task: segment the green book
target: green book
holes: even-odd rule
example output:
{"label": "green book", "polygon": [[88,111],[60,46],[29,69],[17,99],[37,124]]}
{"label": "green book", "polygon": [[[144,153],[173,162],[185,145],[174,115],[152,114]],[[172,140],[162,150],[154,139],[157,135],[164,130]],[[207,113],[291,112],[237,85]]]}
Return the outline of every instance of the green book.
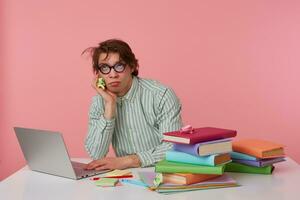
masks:
{"label": "green book", "polygon": [[205,174],[216,174],[220,175],[224,173],[224,171],[225,165],[211,166],[207,166],[190,164],[184,163],[172,162],[164,160],[162,160],[155,165],[155,171],[161,173],[186,173]]}
{"label": "green book", "polygon": [[233,162],[226,164],[225,168],[225,172],[235,172],[244,173],[261,174],[272,174],[274,167],[275,166],[269,165],[270,166],[261,167],[251,166],[239,163]]}

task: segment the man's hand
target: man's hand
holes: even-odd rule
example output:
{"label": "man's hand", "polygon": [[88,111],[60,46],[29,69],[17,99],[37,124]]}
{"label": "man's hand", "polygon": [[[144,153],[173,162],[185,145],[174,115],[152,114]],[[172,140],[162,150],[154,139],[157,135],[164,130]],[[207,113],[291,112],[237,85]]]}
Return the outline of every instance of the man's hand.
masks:
{"label": "man's hand", "polygon": [[95,160],[86,165],[85,169],[90,170],[94,169],[95,170],[102,170],[111,169],[109,170],[118,169],[124,169],[134,167],[140,167],[140,161],[137,155],[129,155],[131,156],[117,157],[108,157],[97,160]]}
{"label": "man's hand", "polygon": [[117,98],[116,94],[113,93],[106,89],[99,88],[97,87],[97,83],[99,76],[99,74],[97,74],[94,78],[91,85],[96,90],[98,94],[102,96],[104,100],[105,108],[104,117],[109,120],[113,119],[115,115],[116,105]]}

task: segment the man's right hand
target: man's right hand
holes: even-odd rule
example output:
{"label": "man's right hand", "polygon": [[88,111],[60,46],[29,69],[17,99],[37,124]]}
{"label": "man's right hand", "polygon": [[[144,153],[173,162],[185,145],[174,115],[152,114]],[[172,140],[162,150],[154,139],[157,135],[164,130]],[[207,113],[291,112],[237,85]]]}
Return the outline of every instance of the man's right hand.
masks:
{"label": "man's right hand", "polygon": [[117,96],[117,95],[106,89],[104,90],[101,88],[97,87],[97,82],[99,77],[98,73],[94,78],[92,82],[92,87],[96,90],[99,95],[101,95],[104,100],[105,108],[104,117],[109,120],[113,119],[115,115],[116,106]]}

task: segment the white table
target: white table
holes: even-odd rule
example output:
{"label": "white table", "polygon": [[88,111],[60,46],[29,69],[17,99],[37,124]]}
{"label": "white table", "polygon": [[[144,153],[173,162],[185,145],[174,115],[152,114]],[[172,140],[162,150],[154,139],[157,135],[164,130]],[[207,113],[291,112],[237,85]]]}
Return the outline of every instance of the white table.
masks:
{"label": "white table", "polygon": [[[36,172],[29,170],[27,166],[21,169],[0,183],[0,200],[25,200],[70,199],[74,200],[79,199],[93,200],[94,199],[117,200],[172,200],[191,200],[195,199],[210,200],[226,200],[241,199],[252,200],[256,199],[273,200],[285,199],[287,200],[300,199],[300,174],[300,167],[296,162],[288,157],[286,162],[278,163],[272,175],[264,175],[233,173],[227,173],[239,182],[242,186],[238,187],[217,189],[193,191],[167,195],[156,193],[134,185],[128,185],[109,188],[103,188],[95,186],[93,182],[89,178],[76,181],[51,175]],[[132,169],[133,174],[136,174],[137,170],[153,170],[153,168],[145,168],[143,169]],[[89,160],[83,159],[75,159],[79,161],[87,162]]]}

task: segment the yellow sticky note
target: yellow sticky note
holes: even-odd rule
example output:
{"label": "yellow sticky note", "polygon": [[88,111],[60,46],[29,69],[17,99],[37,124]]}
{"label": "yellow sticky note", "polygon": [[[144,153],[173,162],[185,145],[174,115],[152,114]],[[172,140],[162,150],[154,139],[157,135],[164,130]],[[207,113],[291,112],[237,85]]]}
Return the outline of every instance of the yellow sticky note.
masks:
{"label": "yellow sticky note", "polygon": [[101,179],[95,182],[96,186],[107,187],[111,187],[115,186],[118,181],[118,179],[114,178],[101,178]]}
{"label": "yellow sticky note", "polygon": [[127,169],[125,170],[121,170],[115,169],[117,170],[114,170],[105,174],[105,176],[120,176],[127,175],[131,173],[131,171]]}

